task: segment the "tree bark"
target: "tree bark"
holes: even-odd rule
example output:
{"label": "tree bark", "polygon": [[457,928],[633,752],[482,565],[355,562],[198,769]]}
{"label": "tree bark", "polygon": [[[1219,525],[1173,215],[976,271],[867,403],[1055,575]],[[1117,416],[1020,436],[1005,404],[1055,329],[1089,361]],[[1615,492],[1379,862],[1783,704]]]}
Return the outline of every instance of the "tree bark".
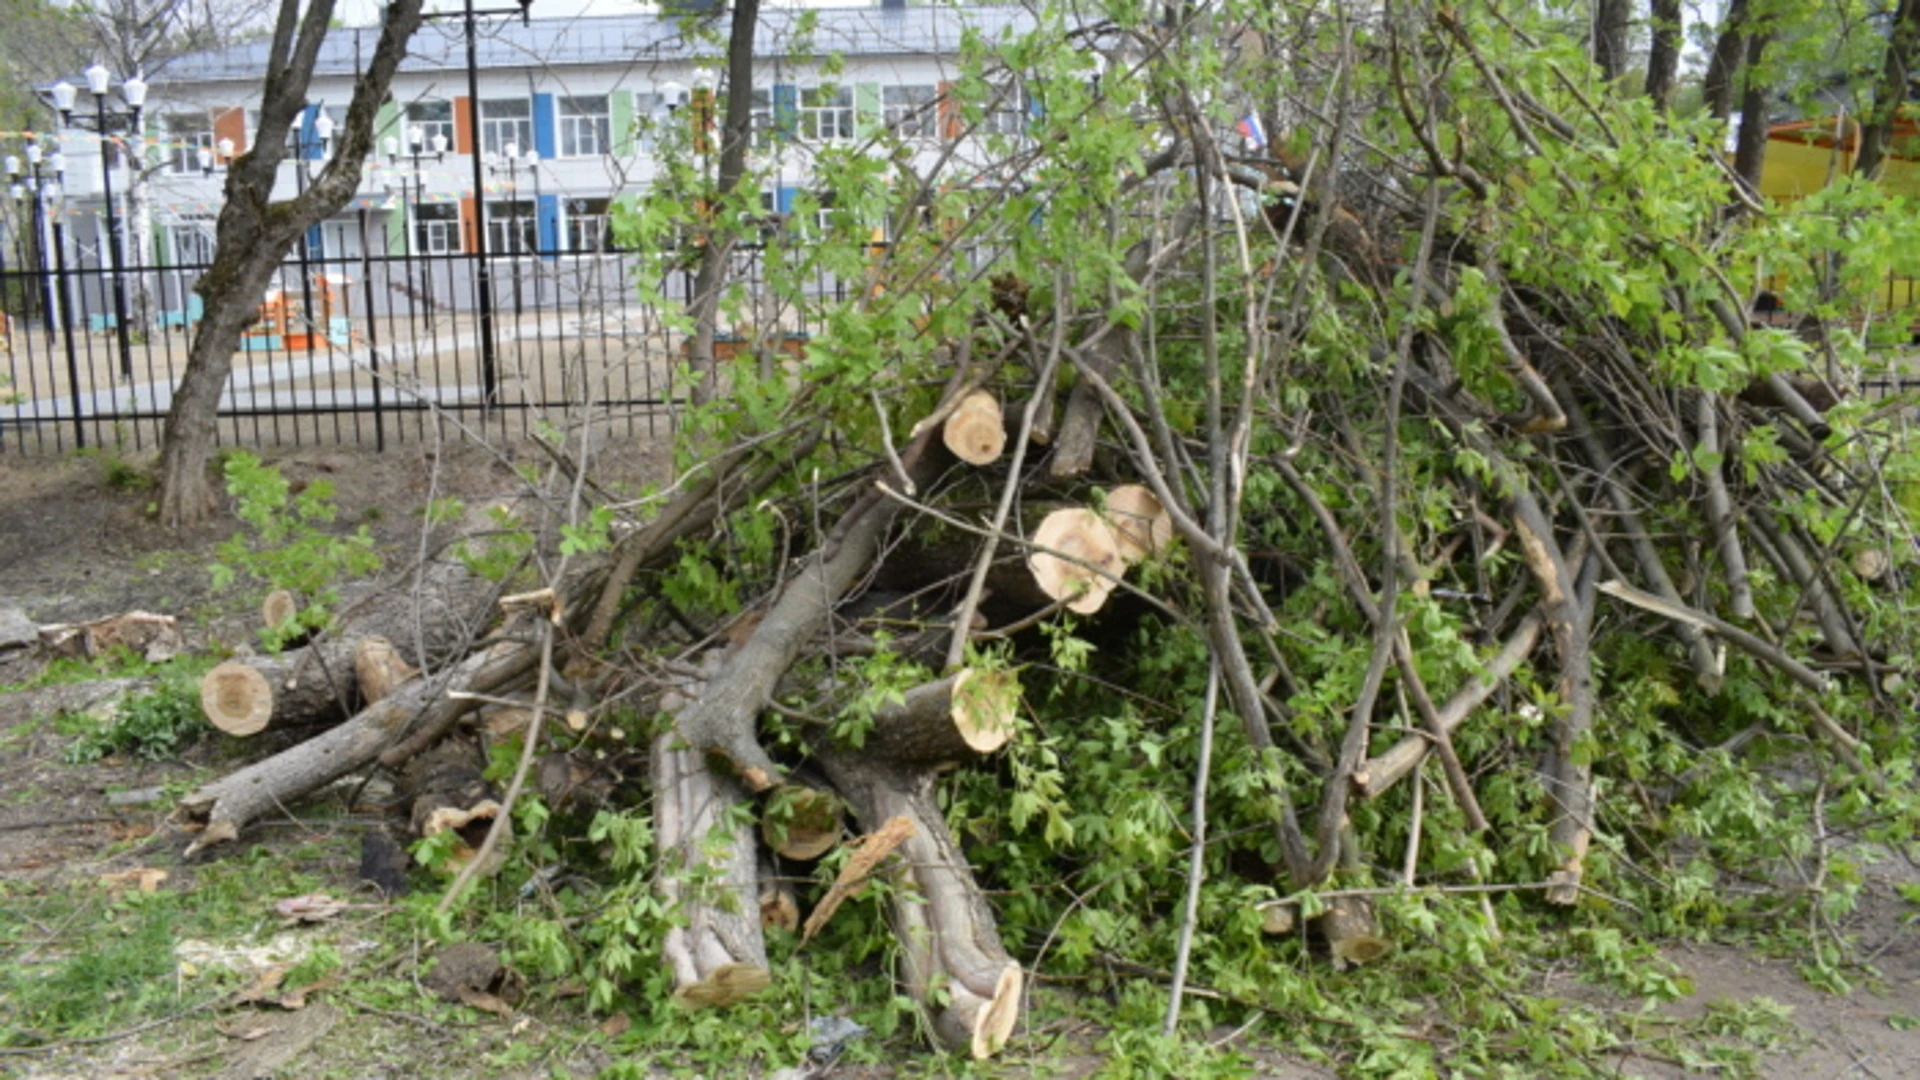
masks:
{"label": "tree bark", "polygon": [[294,241],[309,227],[341,209],[359,186],[364,160],[374,151],[373,121],[411,37],[420,25],[423,0],[391,0],[377,46],[357,85],[332,157],[304,192],[291,200],[272,201],[272,192],[291,128],[306,105],[308,85],[335,7],[335,0],[313,0],[302,14],[297,0],[282,0],[266,62],[258,128],[252,148],[230,164],[217,226],[214,262],[195,287],[206,302],[205,317],[198,323],[182,380],[175,392],[163,432],[158,510],[162,523],[172,528],[196,523],[215,511],[218,491],[206,473],[215,437],[218,408],[242,332],[254,321],[257,304]]}
{"label": "tree bark", "polygon": [[1650,0],[1651,39],[1644,90],[1657,110],[1664,113],[1670,108],[1677,77],[1683,42],[1682,27],[1683,12],[1680,0]]}
{"label": "tree bark", "polygon": [[1859,151],[1854,163],[1854,174],[1870,178],[1876,176],[1887,154],[1894,122],[1900,107],[1908,98],[1915,45],[1920,39],[1920,0],[1899,0],[1883,60],[1882,75],[1875,88],[1872,109],[1861,129]]}
{"label": "tree bark", "polygon": [[1756,75],[1773,36],[1769,33],[1756,33],[1749,39],[1741,94],[1741,123],[1737,133],[1734,171],[1751,193],[1758,195],[1770,125],[1770,92],[1765,80]]}
{"label": "tree bark", "polygon": [[1746,31],[1748,0],[1730,0],[1710,57],[1708,69],[1704,76],[1702,88],[1706,105],[1714,119],[1725,120],[1731,116],[1735,93],[1735,78],[1746,55]]}
{"label": "tree bark", "polygon": [[1607,81],[1613,81],[1625,74],[1629,63],[1628,48],[1628,32],[1633,6],[1632,0],[1597,0],[1594,14],[1592,49],[1593,60]]}
{"label": "tree bark", "polygon": [[726,109],[722,127],[719,168],[704,235],[704,242],[688,313],[696,328],[690,343],[690,362],[697,380],[694,390],[696,402],[709,401],[718,388],[714,343],[720,300],[737,231],[736,223],[726,219],[724,207],[745,174],[751,139],[751,103],[753,79],[753,40],[761,0],[734,0],[727,56]]}
{"label": "tree bark", "polygon": [[[991,909],[937,806],[932,771],[892,768],[863,755],[833,751],[820,760],[838,790],[849,800],[863,829],[876,832],[897,815],[911,820],[914,833],[901,843],[887,913],[901,950],[901,976],[907,993],[932,1013],[932,1029],[943,1044],[981,1060],[1001,1050],[1018,1020],[1025,975],[1002,946]],[[938,1004],[935,994],[944,988],[945,1004]]]}

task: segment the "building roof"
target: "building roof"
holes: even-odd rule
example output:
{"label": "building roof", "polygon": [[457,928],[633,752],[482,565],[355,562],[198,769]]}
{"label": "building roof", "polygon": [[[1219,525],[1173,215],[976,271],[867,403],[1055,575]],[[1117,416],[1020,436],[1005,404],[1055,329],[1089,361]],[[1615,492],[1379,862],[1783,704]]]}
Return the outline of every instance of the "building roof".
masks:
{"label": "building roof", "polygon": [[[689,17],[648,14],[532,20],[526,24],[510,16],[483,20],[476,46],[480,70],[616,63],[624,64],[719,59],[724,54],[725,13],[695,18],[719,23],[717,39],[709,43],[689,34]],[[964,29],[972,27],[992,41],[1006,31],[1030,28],[1034,19],[1023,6],[1013,4],[981,7],[927,6],[899,8],[869,6],[807,9],[763,8],[756,31],[755,56],[769,59],[794,55],[794,27],[804,16],[816,19],[808,54],[858,56],[951,55],[959,50]],[[152,78],[156,84],[259,80],[265,65],[269,43],[264,41],[180,56]],[[402,72],[465,70],[465,50],[458,18],[428,21],[410,44]],[[320,49],[314,77],[355,76],[378,43],[379,27],[333,29]]]}

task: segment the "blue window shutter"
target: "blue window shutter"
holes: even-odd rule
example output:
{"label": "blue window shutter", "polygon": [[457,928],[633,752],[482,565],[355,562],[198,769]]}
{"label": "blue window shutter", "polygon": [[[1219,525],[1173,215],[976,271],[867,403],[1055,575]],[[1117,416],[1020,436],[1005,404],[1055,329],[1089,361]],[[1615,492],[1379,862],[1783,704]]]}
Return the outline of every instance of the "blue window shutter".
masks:
{"label": "blue window shutter", "polygon": [[551,259],[560,246],[560,203],[558,195],[543,194],[538,197],[536,212],[536,222],[538,247],[545,257]]}
{"label": "blue window shutter", "polygon": [[798,134],[798,96],[796,86],[789,84],[776,84],[772,91],[772,98],[775,130],[779,138],[792,141]]}
{"label": "blue window shutter", "polygon": [[556,103],[553,95],[549,93],[535,93],[533,97],[533,119],[535,148],[543,160],[551,160],[557,157],[557,124]]}
{"label": "blue window shutter", "polygon": [[303,110],[298,121],[297,130],[298,146],[301,152],[297,156],[309,160],[317,161],[322,159],[322,151],[315,128],[315,124],[320,113],[321,106],[309,103]]}
{"label": "blue window shutter", "polygon": [[791,186],[781,186],[776,189],[775,209],[780,213],[787,214],[792,212],[795,199],[799,189]]}

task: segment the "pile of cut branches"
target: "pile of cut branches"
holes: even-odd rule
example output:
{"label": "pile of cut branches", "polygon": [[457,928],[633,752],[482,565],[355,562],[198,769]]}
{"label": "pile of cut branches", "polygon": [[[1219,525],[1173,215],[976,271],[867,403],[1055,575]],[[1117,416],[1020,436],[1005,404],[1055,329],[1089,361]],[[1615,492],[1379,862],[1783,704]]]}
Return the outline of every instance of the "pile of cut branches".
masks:
{"label": "pile of cut branches", "polygon": [[[1519,909],[1672,888],[1687,864],[1660,840],[1700,827],[1743,751],[1782,746],[1865,816],[1910,804],[1915,455],[1900,400],[1872,400],[1870,284],[1897,243],[1833,244],[1899,229],[1872,188],[1845,186],[1784,212],[1746,195],[1700,129],[1600,85],[1583,60],[1494,8],[1390,7],[1377,23],[1253,4],[1194,9],[1187,21],[1052,25],[979,64],[982,86],[1021,84],[1038,119],[960,187],[880,168],[862,151],[823,156],[835,212],[801,204],[770,238],[757,353],[720,372],[713,399],[689,413],[681,475],[640,506],[593,508],[580,459],[548,503],[556,545],[536,550],[491,630],[466,649],[406,659],[424,671],[319,737],[205,787],[181,807],[203,848],[336,777],[376,764],[396,769],[502,702],[518,702],[516,770],[498,799],[646,816],[670,928],[649,944],[687,1005],[726,1005],[768,985],[767,929],[798,924],[795,870],[828,856],[808,937],[868,878],[878,879],[904,985],[945,1044],[985,1057],[1015,1030],[1026,982],[1055,943],[1075,962],[1223,979],[1304,926],[1339,964],[1375,961],[1397,941],[1370,901],[1393,885],[1476,893],[1491,936],[1498,892]],[[1807,316],[1793,331],[1749,323],[1749,303],[1765,288]],[[783,306],[821,327],[798,362],[781,352]],[[824,270],[866,285],[836,306],[801,287]],[[500,813],[449,898],[511,840]],[[962,95],[955,122],[986,126],[1002,103]],[[1249,148],[1223,133],[1247,113],[1275,143]],[[879,210],[897,227],[883,255],[856,214]],[[641,244],[674,221],[627,221]],[[335,708],[353,689],[307,698]]]}

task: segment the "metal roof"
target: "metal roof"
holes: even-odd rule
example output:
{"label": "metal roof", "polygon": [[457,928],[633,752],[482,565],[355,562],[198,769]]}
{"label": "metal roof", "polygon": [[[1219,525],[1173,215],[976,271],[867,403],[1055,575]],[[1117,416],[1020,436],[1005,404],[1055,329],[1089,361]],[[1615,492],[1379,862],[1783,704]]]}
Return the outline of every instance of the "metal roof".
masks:
{"label": "metal roof", "polygon": [[[668,62],[722,57],[727,24],[725,14],[696,17],[699,22],[717,23],[715,42],[701,41],[689,33],[689,17],[643,14],[522,21],[509,16],[483,20],[477,44],[480,70],[523,69],[562,65]],[[795,25],[806,16],[816,20],[806,55],[884,56],[956,54],[965,28],[975,28],[991,41],[1004,31],[1031,28],[1034,18],[1023,6],[1013,5],[980,7],[932,6],[900,8],[872,6],[804,9],[786,8],[763,9],[756,30],[755,55],[766,60],[798,55],[793,42]],[[265,41],[179,56],[152,78],[155,84],[260,79],[270,45]],[[401,72],[465,70],[465,54],[459,19],[432,20],[413,38]],[[314,77],[355,76],[378,43],[379,27],[333,29],[321,46]]]}

